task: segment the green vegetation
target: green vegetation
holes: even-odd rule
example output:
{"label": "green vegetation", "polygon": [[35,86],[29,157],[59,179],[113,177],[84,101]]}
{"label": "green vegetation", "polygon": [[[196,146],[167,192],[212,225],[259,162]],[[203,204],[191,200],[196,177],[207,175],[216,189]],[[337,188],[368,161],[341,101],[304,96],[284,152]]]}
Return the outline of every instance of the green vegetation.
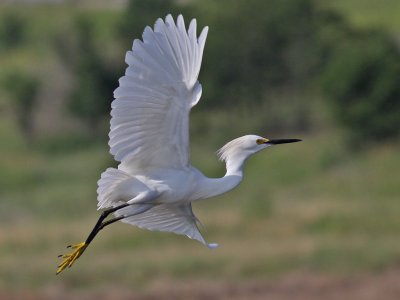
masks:
{"label": "green vegetation", "polygon": [[33,136],[33,111],[36,107],[36,103],[40,86],[39,80],[32,75],[25,73],[20,70],[12,70],[2,79],[1,86],[11,97],[16,112],[18,124],[25,138],[28,142],[32,142]]}
{"label": "green vegetation", "polygon": [[400,86],[398,82],[400,78],[400,53],[393,43],[384,35],[374,32],[369,32],[363,37],[349,39],[341,44],[332,56],[325,73],[322,77],[324,88],[332,100],[337,119],[344,125],[351,129],[350,131],[353,144],[366,144],[365,141],[379,142],[386,139],[399,136],[400,120]]}
{"label": "green vegetation", "polygon": [[319,5],[336,9],[342,13],[349,20],[351,24],[359,28],[367,29],[374,28],[380,28],[393,34],[400,34],[400,20],[398,16],[400,9],[400,2],[396,0],[383,0],[379,1],[375,0],[337,0],[335,1],[320,1]]}
{"label": "green vegetation", "polygon": [[[264,278],[299,270],[344,274],[376,271],[392,267],[400,260],[399,186],[397,173],[400,166],[399,137],[398,51],[393,40],[400,31],[398,1],[383,1],[379,11],[373,9],[376,0],[357,0],[313,3],[309,1],[236,1],[235,5],[211,1],[132,1],[126,10],[89,9],[62,5],[38,5],[26,10],[22,7],[4,6],[0,12],[0,38],[5,42],[0,48],[0,76],[7,85],[0,90],[0,272],[0,290],[39,289],[60,286],[75,290],[111,285],[142,289],[159,280],[239,281],[245,278]],[[125,224],[116,224],[105,230],[72,269],[56,278],[57,255],[65,251],[64,245],[83,240],[97,218],[96,205],[96,182],[104,169],[115,164],[108,152],[106,137],[108,128],[108,107],[113,87],[123,72],[123,59],[127,46],[149,24],[168,11],[198,18],[199,26],[211,25],[201,76],[204,92],[201,104],[191,115],[192,163],[210,177],[222,176],[224,171],[214,152],[227,141],[242,134],[255,133],[275,137],[303,137],[304,142],[270,149],[253,157],[246,166],[246,179],[236,190],[217,199],[196,203],[195,211],[206,227],[204,233],[209,242],[220,242],[220,248],[212,251],[184,237],[171,234],[144,231]],[[25,116],[35,129],[35,140],[29,146],[19,124],[16,106],[26,107]],[[357,135],[367,141],[387,133],[392,137],[374,144],[360,143],[362,151],[354,152],[347,148],[347,137]],[[24,70],[13,77],[10,70]]]}
{"label": "green vegetation", "polygon": [[[296,146],[273,148],[252,158],[246,168],[246,180],[233,192],[213,200],[196,203],[195,209],[206,228],[204,232],[207,239],[221,243],[220,248],[212,251],[187,238],[170,234],[144,231],[124,224],[114,225],[102,233],[74,268],[62,275],[62,283],[72,287],[88,287],[110,283],[110,278],[122,285],[145,287],[156,278],[234,280],[270,276],[300,269],[309,269],[321,272],[345,273],[376,270],[388,267],[400,259],[398,235],[400,224],[397,214],[400,204],[397,200],[400,190],[395,174],[400,163],[396,145],[382,145],[356,156],[342,151],[341,141],[331,132],[329,140],[322,136],[310,136]],[[10,146],[2,151],[0,182],[2,201],[0,205],[2,230],[0,255],[2,288],[24,286],[36,288],[53,282],[57,254],[63,252],[65,244],[82,240],[97,218],[95,194],[96,182],[101,171],[111,163],[105,145],[96,145],[61,155],[29,151],[13,135],[9,135],[9,124],[1,123],[1,138]],[[222,167],[213,154],[216,146],[193,137],[193,162],[209,176],[222,175]]]}
{"label": "green vegetation", "polygon": [[70,60],[73,65],[74,63],[73,71],[76,79],[75,88],[71,95],[69,106],[71,111],[86,122],[94,135],[99,129],[99,124],[105,117],[109,115],[111,100],[112,102],[112,93],[117,87],[117,83],[115,79],[117,78],[116,72],[104,63],[104,59],[101,59],[101,52],[96,49],[94,38],[94,27],[93,22],[89,19],[81,16],[76,18],[76,27],[77,37],[75,53]]}

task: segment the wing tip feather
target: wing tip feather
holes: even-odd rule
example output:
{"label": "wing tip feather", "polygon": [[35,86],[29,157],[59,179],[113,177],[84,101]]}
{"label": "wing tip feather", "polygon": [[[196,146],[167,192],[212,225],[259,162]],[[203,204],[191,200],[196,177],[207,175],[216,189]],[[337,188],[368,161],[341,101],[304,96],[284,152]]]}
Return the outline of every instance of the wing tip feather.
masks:
{"label": "wing tip feather", "polygon": [[[132,51],[127,52],[125,59],[129,66],[125,75],[119,79],[119,86],[128,86],[126,79],[140,81],[140,85],[146,83],[148,78],[148,74],[131,74],[133,69],[132,66],[135,61],[135,70],[142,71],[142,67],[140,63],[146,64],[146,60],[149,57],[142,54],[152,43],[158,43],[156,47],[165,46],[166,50],[160,54],[163,59],[168,59],[169,66],[166,62],[165,66],[169,68],[177,82],[181,79],[176,77],[182,76],[195,85],[200,68],[202,55],[209,27],[205,26],[197,38],[197,21],[194,17],[190,22],[189,27],[186,29],[183,15],[179,14],[175,22],[171,14],[168,14],[164,19],[158,18],[154,24],[154,31],[150,26],[146,26],[143,33],[143,41],[139,39],[134,40],[132,46]],[[116,161],[120,161],[124,160],[133,153],[140,152],[136,144],[125,145],[119,145],[117,137],[110,139],[110,153],[114,155]],[[114,103],[111,112],[112,119],[126,118],[125,114],[120,114],[120,110],[124,108]],[[187,50],[182,52],[185,56],[181,66],[174,61],[171,53],[176,50],[179,54],[183,48]],[[178,44],[179,49],[171,49],[171,41],[169,35],[179,36],[178,43],[183,40],[185,46]],[[139,93],[150,93],[150,97],[160,97],[159,93],[151,92],[149,87]],[[125,91],[117,88],[114,93],[114,98],[122,97],[126,97],[125,94],[119,94]],[[200,92],[196,90],[196,99],[193,99],[192,106],[196,104],[200,97],[201,93],[201,85],[199,85]],[[148,98],[135,98],[135,101],[143,101]],[[136,85],[131,88],[129,83],[129,89],[138,89]],[[154,83],[154,79],[151,88],[155,90]],[[150,45],[144,45],[145,39]],[[119,129],[115,126],[111,131]],[[172,47],[177,47],[175,42]],[[169,80],[168,84],[173,82]],[[178,69],[183,66],[182,70]]]}

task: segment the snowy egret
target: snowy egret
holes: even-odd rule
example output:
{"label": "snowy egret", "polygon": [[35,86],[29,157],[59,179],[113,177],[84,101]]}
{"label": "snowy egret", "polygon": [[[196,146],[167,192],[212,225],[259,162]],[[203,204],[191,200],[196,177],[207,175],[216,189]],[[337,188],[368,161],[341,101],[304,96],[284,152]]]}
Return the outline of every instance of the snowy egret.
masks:
{"label": "snowy egret", "polygon": [[[255,135],[242,136],[228,143],[218,151],[219,158],[226,163],[226,175],[221,178],[208,178],[189,163],[189,112],[199,101],[202,91],[201,85],[197,80],[200,69],[208,28],[204,28],[198,38],[196,31],[196,19],[192,20],[186,31],[183,16],[178,16],[176,23],[170,14],[164,20],[158,19],[153,28],[146,27],[143,34],[143,40],[134,40],[132,50],[127,52],[126,57],[127,68],[125,74],[119,81],[119,87],[115,90],[111,113],[110,152],[119,163],[118,168],[110,168],[103,172],[98,183],[98,208],[104,210],[85,242],[72,246],[72,253],[60,256],[63,260],[57,270],[57,274],[73,264],[82,254],[101,229],[117,221],[128,223],[145,229],[172,232],[188,236],[212,248],[218,245],[206,243],[197,226],[198,220],[192,210],[191,201],[209,198],[225,193],[238,185],[243,177],[243,165],[248,157],[272,145],[296,142],[300,139],[269,139]],[[114,218],[106,219],[110,214],[114,214]]]}

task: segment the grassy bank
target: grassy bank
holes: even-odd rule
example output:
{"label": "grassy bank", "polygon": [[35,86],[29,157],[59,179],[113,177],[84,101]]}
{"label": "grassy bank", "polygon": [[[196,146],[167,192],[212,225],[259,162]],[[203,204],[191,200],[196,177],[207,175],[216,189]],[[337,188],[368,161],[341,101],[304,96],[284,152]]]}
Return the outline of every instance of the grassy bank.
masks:
{"label": "grassy bank", "polygon": [[[275,276],[283,272],[301,269],[339,273],[371,271],[396,264],[400,258],[398,234],[400,227],[398,216],[400,188],[395,175],[400,164],[397,144],[381,145],[357,155],[343,151],[339,135],[305,136],[303,143],[272,148],[252,158],[246,167],[246,177],[242,184],[233,192],[218,198],[195,204],[195,210],[206,227],[204,234],[209,241],[218,241],[222,247],[212,251],[189,239],[171,234],[144,231],[124,224],[117,224],[104,231],[74,267],[60,276],[54,277],[58,254],[64,252],[64,245],[82,240],[96,219],[96,182],[101,171],[111,164],[106,144],[97,144],[62,153],[51,154],[41,151],[33,151],[24,147],[17,134],[11,135],[8,130],[1,130],[1,137],[7,146],[2,148],[1,193],[0,242],[1,288],[15,288],[23,286],[36,288],[59,283],[72,287],[90,287],[112,282],[124,285],[142,287],[159,278],[234,280]],[[201,141],[193,138],[193,163],[210,176],[222,175],[223,171],[206,139]]]}

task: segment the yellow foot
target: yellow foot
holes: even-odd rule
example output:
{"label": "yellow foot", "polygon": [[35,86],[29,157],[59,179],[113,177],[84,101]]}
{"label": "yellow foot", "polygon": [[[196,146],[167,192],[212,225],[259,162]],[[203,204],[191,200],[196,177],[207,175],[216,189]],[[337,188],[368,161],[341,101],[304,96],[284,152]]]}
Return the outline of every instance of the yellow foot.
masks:
{"label": "yellow foot", "polygon": [[58,267],[56,274],[58,274],[68,267],[71,267],[75,261],[79,258],[86,249],[88,245],[86,242],[83,242],[72,246],[68,246],[67,248],[71,248],[75,250],[69,254],[62,255],[58,256],[64,260],[62,262]]}

